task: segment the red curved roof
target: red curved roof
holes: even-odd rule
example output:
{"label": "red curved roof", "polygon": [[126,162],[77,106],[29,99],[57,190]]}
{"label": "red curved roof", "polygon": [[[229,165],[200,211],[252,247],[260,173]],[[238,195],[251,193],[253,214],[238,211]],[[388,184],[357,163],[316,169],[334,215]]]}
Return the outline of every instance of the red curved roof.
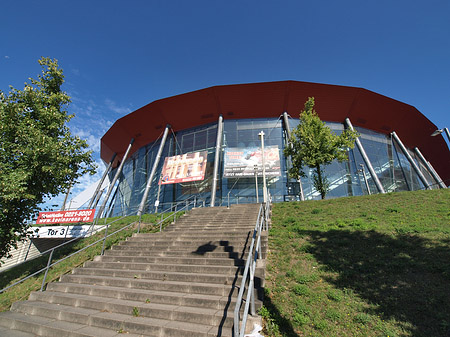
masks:
{"label": "red curved roof", "polygon": [[107,162],[117,153],[116,162],[122,158],[131,138],[136,138],[131,152],[159,138],[166,124],[170,124],[175,132],[181,130],[218,121],[220,114],[225,119],[233,119],[279,117],[285,110],[293,117],[298,117],[308,97],[315,97],[315,108],[322,120],[341,123],[348,117],[354,126],[364,127],[385,134],[395,131],[408,148],[418,147],[426,159],[430,161],[443,180],[448,183],[450,179],[450,152],[443,138],[429,136],[438,128],[413,106],[412,106],[362,88],[293,81],[280,81],[260,83],[216,86],[155,101],[117,120],[101,139],[101,158]]}

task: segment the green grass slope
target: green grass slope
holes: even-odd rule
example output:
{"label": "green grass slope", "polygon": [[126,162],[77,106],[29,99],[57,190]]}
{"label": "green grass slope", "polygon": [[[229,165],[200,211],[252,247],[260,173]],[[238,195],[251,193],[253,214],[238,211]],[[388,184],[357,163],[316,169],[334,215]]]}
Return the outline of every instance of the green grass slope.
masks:
{"label": "green grass slope", "polygon": [[274,204],[269,240],[270,251],[267,262],[266,281],[266,298],[261,313],[265,320],[265,336],[423,336],[429,337],[450,336],[450,189],[431,191],[420,191],[316,201]]}

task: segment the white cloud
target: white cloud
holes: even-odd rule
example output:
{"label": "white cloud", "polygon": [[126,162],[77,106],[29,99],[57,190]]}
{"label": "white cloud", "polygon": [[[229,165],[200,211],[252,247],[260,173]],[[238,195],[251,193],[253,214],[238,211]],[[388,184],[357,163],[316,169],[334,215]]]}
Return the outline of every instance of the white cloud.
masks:
{"label": "white cloud", "polygon": [[10,59],[10,56],[6,55],[3,57],[6,59]]}
{"label": "white cloud", "polygon": [[106,107],[110,110],[118,114],[125,115],[131,112],[131,109],[127,107],[119,106],[118,107],[117,103],[112,100],[107,98],[105,101]]}
{"label": "white cloud", "polygon": [[[96,103],[92,100],[86,100],[80,99],[75,95],[71,97],[72,101],[72,103],[69,108],[70,113],[74,114],[75,116],[84,117],[86,116],[91,117],[95,116],[101,110]],[[71,93],[72,95],[75,93]]]}
{"label": "white cloud", "polygon": [[73,134],[77,136],[86,141],[89,146],[89,149],[93,151],[95,153],[99,153],[100,151],[100,141],[101,135],[100,137],[97,133],[93,134],[91,129],[90,131],[88,128],[84,129],[80,129],[76,127],[75,127],[71,130],[73,130]]}

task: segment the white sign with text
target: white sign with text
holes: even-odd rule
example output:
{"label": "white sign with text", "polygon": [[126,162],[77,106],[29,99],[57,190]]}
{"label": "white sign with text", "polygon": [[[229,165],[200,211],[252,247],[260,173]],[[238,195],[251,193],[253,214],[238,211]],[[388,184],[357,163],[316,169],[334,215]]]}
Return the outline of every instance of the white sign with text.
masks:
{"label": "white sign with text", "polygon": [[31,232],[31,238],[67,238],[86,237],[91,235],[103,229],[106,226],[95,226],[91,227],[90,225],[80,225],[76,226],[56,226],[34,227],[30,228]]}

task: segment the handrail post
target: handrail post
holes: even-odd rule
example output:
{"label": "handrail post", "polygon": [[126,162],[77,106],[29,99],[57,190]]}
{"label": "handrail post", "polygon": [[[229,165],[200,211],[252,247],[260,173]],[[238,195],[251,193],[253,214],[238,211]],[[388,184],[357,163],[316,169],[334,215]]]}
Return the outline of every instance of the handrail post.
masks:
{"label": "handrail post", "polygon": [[256,313],[255,306],[255,297],[254,290],[255,292],[254,285],[254,280],[255,266],[256,262],[254,259],[251,267],[250,274],[250,284],[252,285],[250,289],[250,286],[248,290],[250,293],[250,302],[251,300],[250,307],[250,313],[253,317]]}
{"label": "handrail post", "polygon": [[175,205],[174,219],[174,223],[176,223],[176,217],[178,204]]}
{"label": "handrail post", "polygon": [[52,249],[50,253],[49,259],[47,265],[46,270],[41,287],[40,291],[42,292],[43,290],[46,279],[51,262],[54,251],[54,249]]}
{"label": "handrail post", "polygon": [[101,254],[103,257],[104,253],[104,250],[107,236],[109,225],[108,223],[106,226],[105,233],[105,235],[102,246]]}

